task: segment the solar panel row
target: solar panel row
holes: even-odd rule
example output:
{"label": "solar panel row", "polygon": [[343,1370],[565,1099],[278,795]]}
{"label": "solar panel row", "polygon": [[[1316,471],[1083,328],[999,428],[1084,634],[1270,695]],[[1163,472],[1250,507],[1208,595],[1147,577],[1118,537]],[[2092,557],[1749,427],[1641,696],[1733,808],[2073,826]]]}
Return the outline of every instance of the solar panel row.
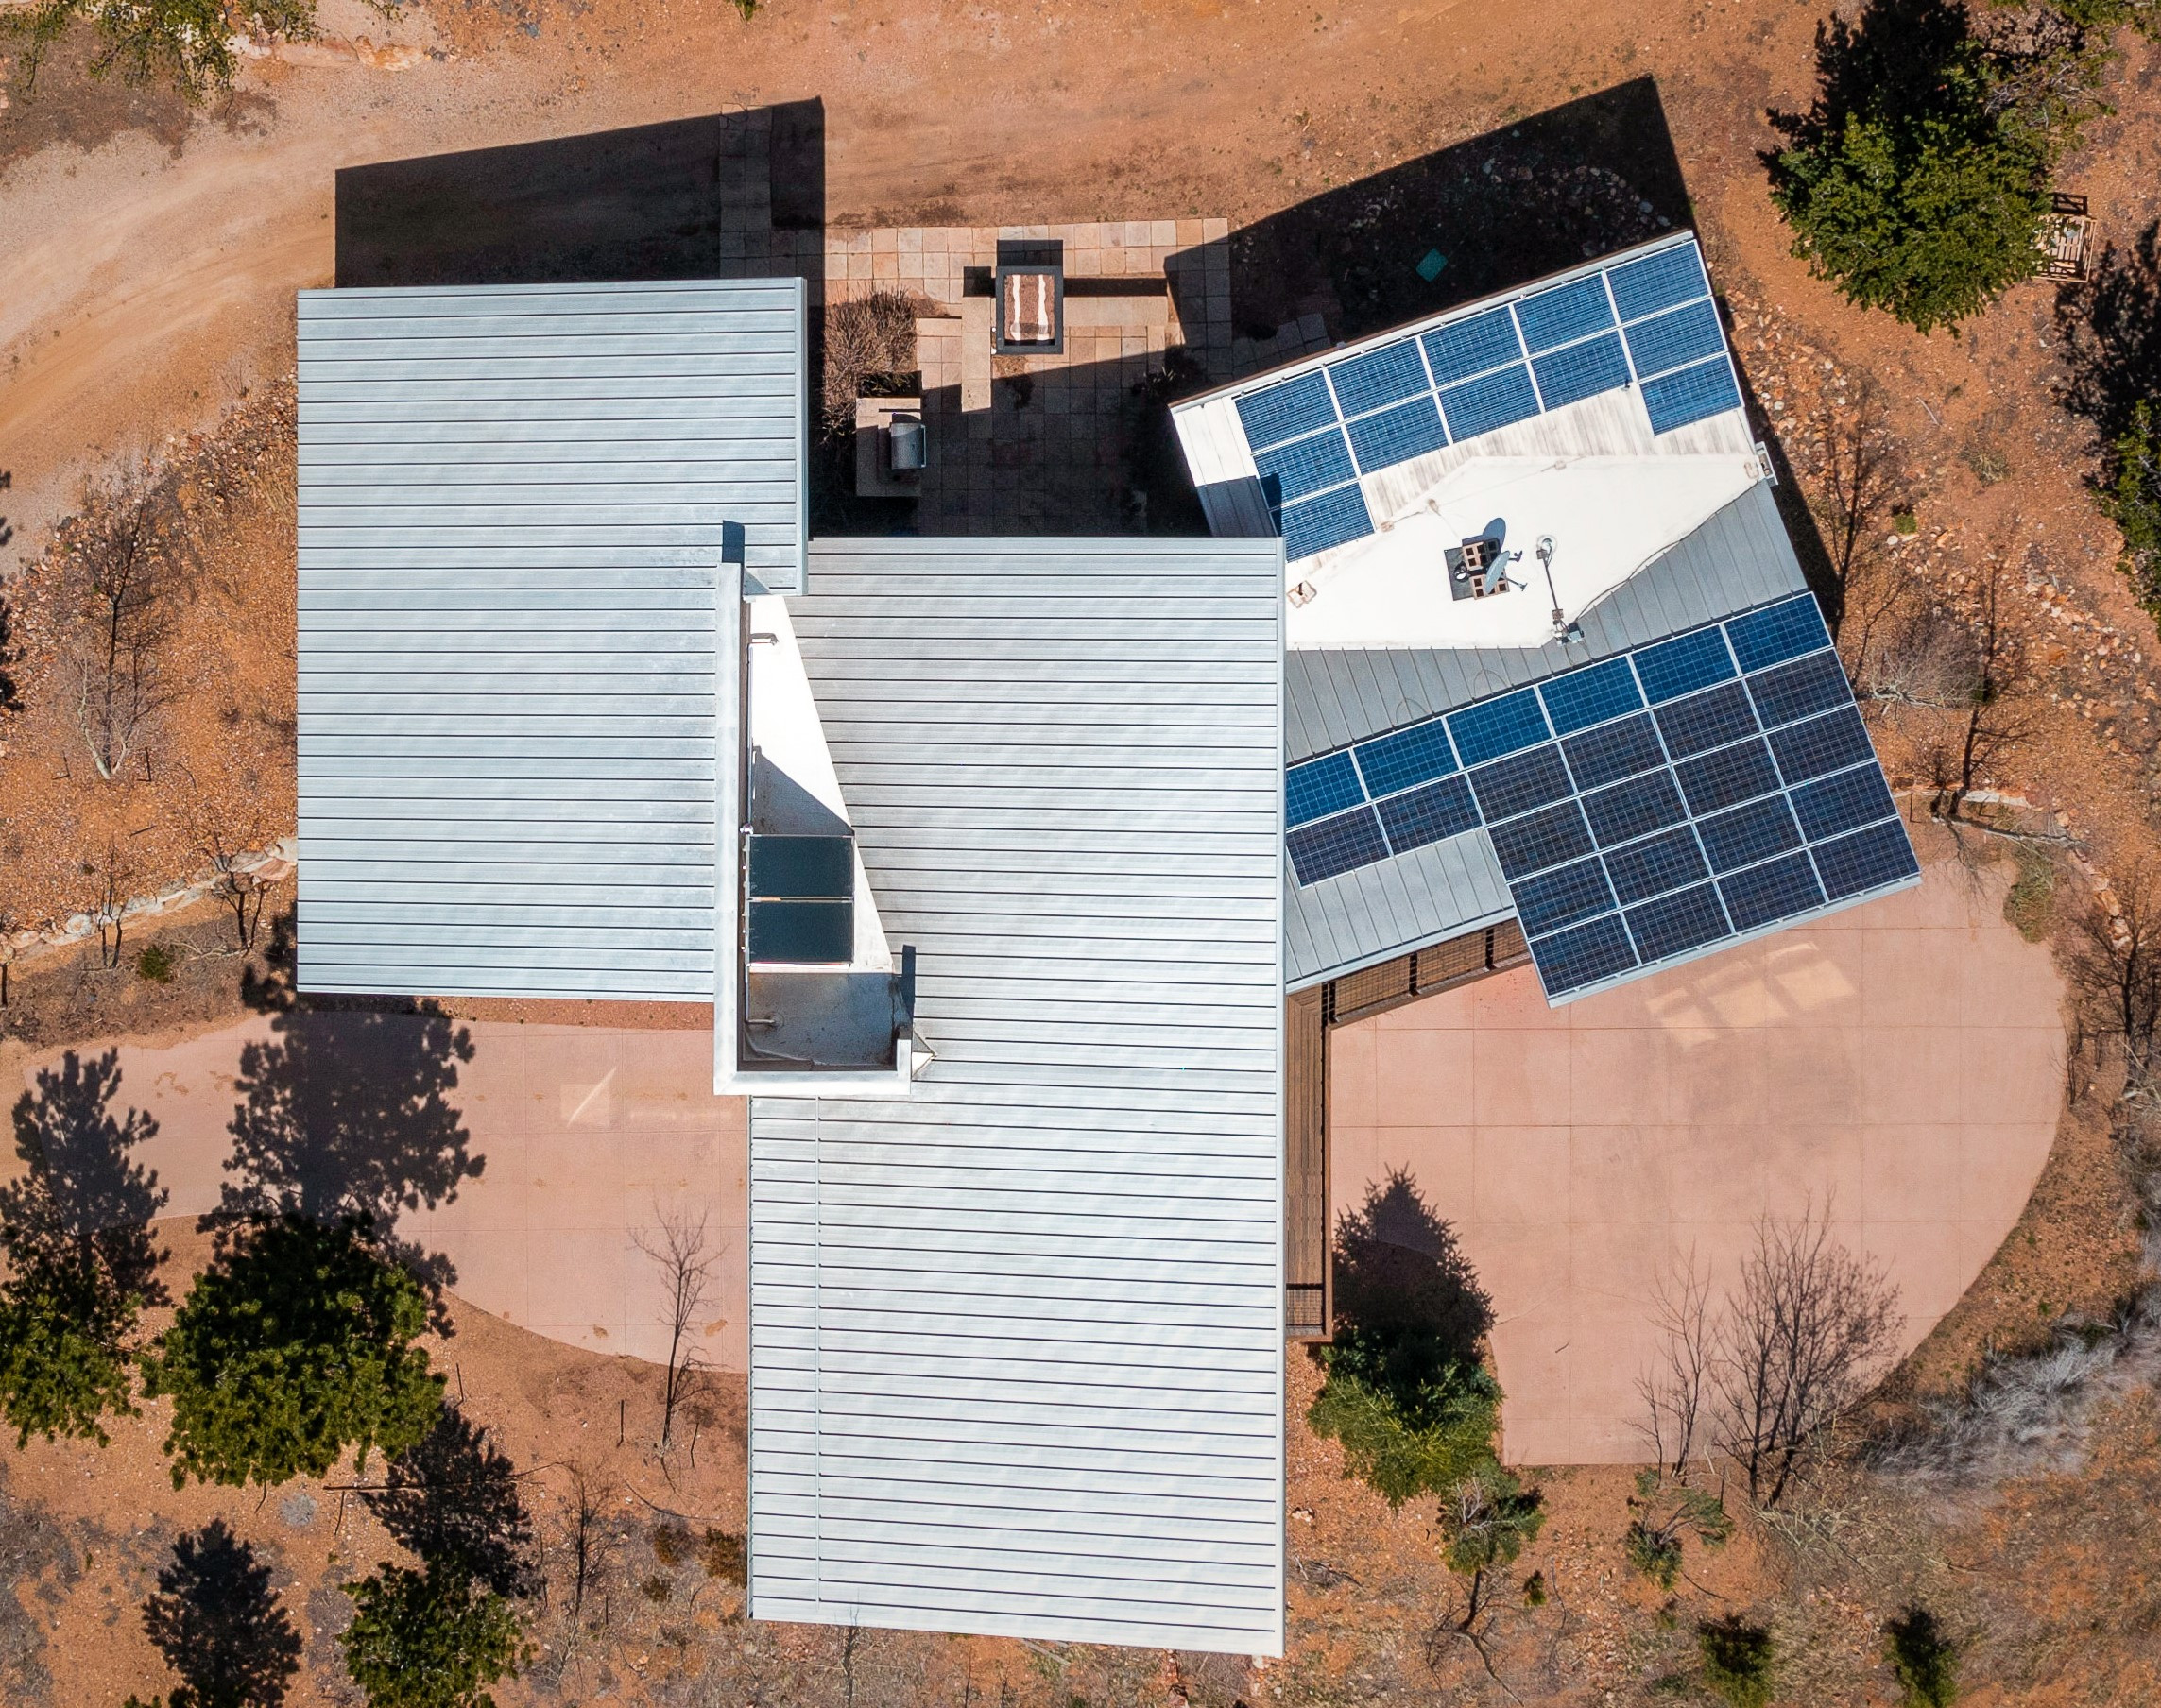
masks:
{"label": "solar panel row", "polygon": [[1741,405],[1740,392],[1698,248],[1690,238],[1658,253],[1555,285],[1414,337],[1408,336],[1239,397],[1235,406],[1290,556],[1295,560],[1373,532],[1363,496],[1345,496],[1360,477],[1632,383],[1639,384],[1655,433],[1664,433]]}
{"label": "solar panel row", "polygon": [[1813,598],[1807,594],[1422,722],[1287,769],[1288,853],[1302,886],[1484,826],[1550,999],[1565,996],[1831,903],[1912,879],[1918,866]]}

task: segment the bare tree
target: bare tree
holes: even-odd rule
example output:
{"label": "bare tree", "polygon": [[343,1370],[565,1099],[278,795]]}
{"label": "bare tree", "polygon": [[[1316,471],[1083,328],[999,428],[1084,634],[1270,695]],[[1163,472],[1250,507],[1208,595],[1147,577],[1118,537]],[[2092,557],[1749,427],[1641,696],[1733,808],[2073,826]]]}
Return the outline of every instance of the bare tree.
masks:
{"label": "bare tree", "polygon": [[[186,832],[197,857],[212,869],[211,894],[233,917],[238,948],[245,951],[253,948],[265,907],[275,883],[261,877],[257,868],[241,864],[270,839],[266,816],[256,805],[260,792],[251,777],[229,777],[232,786],[216,793],[205,787],[193,771],[189,770],[181,811]],[[231,803],[236,800],[247,803],[236,819]]]}
{"label": "bare tree", "polygon": [[125,839],[109,835],[103,857],[94,869],[97,885],[97,898],[90,911],[98,931],[100,946],[100,965],[108,969],[117,968],[121,962],[126,911],[136,874],[135,864]]}
{"label": "bare tree", "polygon": [[1699,1272],[1693,1248],[1681,1270],[1661,1274],[1653,1290],[1653,1315],[1662,1339],[1656,1364],[1638,1378],[1638,1391],[1644,1403],[1645,1418],[1638,1426],[1652,1448],[1663,1477],[1676,1482],[1686,1481],[1698,1450],[1711,1392],[1712,1343],[1707,1318],[1710,1287],[1708,1272]]}
{"label": "bare tree", "polygon": [[563,1544],[571,1570],[569,1616],[575,1624],[582,1613],[588,1590],[614,1551],[616,1538],[606,1523],[611,1485],[590,1475],[582,1466],[571,1468],[571,1496],[560,1517]]}
{"label": "bare tree", "polygon": [[694,1223],[686,1211],[664,1211],[655,1204],[656,1228],[636,1231],[633,1241],[661,1273],[668,1298],[667,1318],[670,1333],[663,1400],[663,1420],[660,1444],[664,1451],[672,1444],[672,1421],[680,1403],[691,1391],[703,1361],[690,1335],[702,1311],[723,1252],[708,1249],[707,1216],[701,1211]]}
{"label": "bare tree", "polygon": [[111,487],[86,495],[81,513],[67,524],[61,539],[63,604],[69,618],[62,653],[76,725],[100,777],[117,777],[154,731],[158,714],[176,695],[166,653],[188,564],[184,520],[173,481],[158,477],[138,458],[125,465]]}
{"label": "bare tree", "polygon": [[1947,739],[1932,744],[1929,757],[1935,797],[1930,810],[1939,819],[1955,820],[1980,779],[1997,770],[2004,757],[2032,739],[2035,722],[2016,688],[2026,669],[2023,640],[2010,621],[2003,593],[2008,566],[1999,553],[1990,553],[1969,625],[1972,641],[1971,668],[1963,684]]}
{"label": "bare tree", "polygon": [[1746,1474],[1751,1500],[1761,1508],[1777,1506],[1802,1459],[1861,1397],[1878,1362],[1891,1350],[1903,1321],[1895,1290],[1878,1264],[1857,1258],[1832,1238],[1829,1203],[1819,1218],[1811,1202],[1798,1220],[1758,1219],[1754,1251],[1743,1260],[1739,1288],[1725,1296],[1710,1370],[1721,1407],[1718,1447]]}
{"label": "bare tree", "polygon": [[2081,922],[2067,966],[2069,982],[2086,1012],[2086,1023],[2124,1050],[2127,1098],[2142,1097],[2152,1085],[2154,1040],[2161,1028],[2161,871],[2143,862],[2127,866],[2112,882],[2113,910],[2097,897]]}

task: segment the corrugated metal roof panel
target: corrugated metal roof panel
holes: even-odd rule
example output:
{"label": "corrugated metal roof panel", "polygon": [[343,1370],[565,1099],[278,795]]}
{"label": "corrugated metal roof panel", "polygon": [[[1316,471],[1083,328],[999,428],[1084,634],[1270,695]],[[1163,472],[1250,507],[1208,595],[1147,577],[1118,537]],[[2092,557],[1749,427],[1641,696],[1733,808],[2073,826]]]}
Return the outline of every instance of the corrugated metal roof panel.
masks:
{"label": "corrugated metal roof panel", "polygon": [[1278,1653],[1282,1632],[1280,1154],[1280,548],[1271,540],[996,541],[893,539],[819,542],[810,595],[791,612],[887,936],[918,948],[917,1028],[935,1054],[905,1102],[752,1102],[751,1546],[755,1616]]}

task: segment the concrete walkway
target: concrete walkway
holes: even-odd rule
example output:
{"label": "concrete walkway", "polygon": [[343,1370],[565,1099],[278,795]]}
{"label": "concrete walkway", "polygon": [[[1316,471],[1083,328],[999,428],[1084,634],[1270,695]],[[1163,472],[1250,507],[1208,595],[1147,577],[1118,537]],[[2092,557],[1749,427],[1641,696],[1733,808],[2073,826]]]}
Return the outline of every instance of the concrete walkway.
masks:
{"label": "concrete walkway", "polygon": [[2062,989],[2046,948],[2027,944],[2001,919],[2002,879],[1937,865],[1920,888],[1553,1011],[1546,1007],[1529,967],[1397,1009],[1330,1034],[1331,1194],[1339,1208],[1392,1166],[1407,1168],[1436,1212],[1451,1222],[1497,1306],[1495,1345],[1510,1459],[1526,1463],[1629,1462],[1642,1459],[1636,1381],[1659,1344],[1648,1307],[1657,1277],[1695,1255],[1720,1292],[1732,1280],[1758,1217],[1831,1204],[1836,1234],[1851,1249],[1880,1258],[1901,1290],[1907,1347],[1917,1342],[1962,1294],[2019,1217],[2051,1146],[2063,1093]]}

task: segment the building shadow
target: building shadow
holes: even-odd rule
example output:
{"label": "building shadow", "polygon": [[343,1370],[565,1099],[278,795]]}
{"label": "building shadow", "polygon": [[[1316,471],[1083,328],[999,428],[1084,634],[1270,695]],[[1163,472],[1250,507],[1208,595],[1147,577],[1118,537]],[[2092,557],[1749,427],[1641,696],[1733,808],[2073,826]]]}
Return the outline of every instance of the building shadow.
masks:
{"label": "building shadow", "polygon": [[122,1074],[114,1050],[87,1060],[69,1050],[57,1067],[41,1068],[12,1107],[16,1154],[26,1166],[26,1173],[0,1189],[0,1221],[9,1228],[10,1240],[89,1250],[105,1268],[119,1290],[153,1305],[170,1302],[156,1273],[162,1256],[148,1228],[169,1199],[156,1173],[132,1160],[132,1152],[157,1136],[158,1123],[146,1111],[118,1107]]}
{"label": "building shadow", "polygon": [[144,1603],[146,1633],[184,1686],[170,1699],[207,1704],[246,1703],[254,1708],[279,1708],[300,1665],[301,1641],[291,1617],[271,1586],[271,1567],[259,1560],[251,1544],[234,1535],[223,1519],[214,1519],[200,1530],[178,1538],[171,1562],[158,1573],[158,1591]]}
{"label": "building shadow", "polygon": [[513,145],[342,168],[335,176],[335,282],[338,287],[578,282],[816,275],[822,273],[826,196],[824,104],[812,100]]}

